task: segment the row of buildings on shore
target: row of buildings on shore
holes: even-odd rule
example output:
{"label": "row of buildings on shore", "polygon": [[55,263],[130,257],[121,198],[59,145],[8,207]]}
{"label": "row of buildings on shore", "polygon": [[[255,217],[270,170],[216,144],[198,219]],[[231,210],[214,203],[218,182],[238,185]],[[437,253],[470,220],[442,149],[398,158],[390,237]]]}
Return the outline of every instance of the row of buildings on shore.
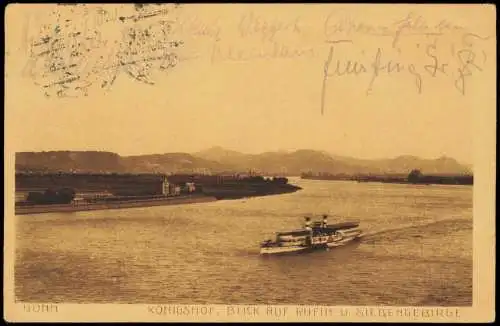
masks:
{"label": "row of buildings on shore", "polygon": [[26,202],[30,193],[37,192],[43,192],[49,190],[70,189],[75,192],[74,202],[88,201],[120,197],[146,197],[177,196],[204,192],[202,187],[209,187],[251,182],[256,183],[271,181],[278,183],[287,183],[287,178],[275,178],[271,180],[258,176],[242,174],[220,175],[186,174],[167,175],[163,174],[128,174],[106,173],[16,173],[15,183],[16,187],[16,202]]}
{"label": "row of buildings on shore", "polygon": [[15,178],[16,192],[16,202],[22,202],[27,200],[30,193],[35,192],[42,192],[52,189],[54,190],[67,188],[75,190],[74,202],[85,201],[89,201],[114,197],[133,197],[178,196],[184,194],[196,193],[200,191],[193,182],[174,183],[169,181],[166,175],[154,174],[101,174],[79,173],[17,173]]}

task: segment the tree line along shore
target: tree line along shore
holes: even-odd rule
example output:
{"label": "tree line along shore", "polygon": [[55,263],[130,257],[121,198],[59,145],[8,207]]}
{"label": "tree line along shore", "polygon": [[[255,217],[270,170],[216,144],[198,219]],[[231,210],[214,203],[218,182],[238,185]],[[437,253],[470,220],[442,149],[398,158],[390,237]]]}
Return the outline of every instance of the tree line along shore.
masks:
{"label": "tree line along shore", "polygon": [[378,175],[374,174],[361,174],[355,175],[320,173],[303,173],[301,176],[302,179],[327,180],[345,180],[363,182],[401,183],[404,184],[425,184],[429,185],[432,184],[455,185],[473,185],[473,175],[445,175],[423,174],[419,169],[414,169],[406,175],[396,174],[393,175],[389,174]]}

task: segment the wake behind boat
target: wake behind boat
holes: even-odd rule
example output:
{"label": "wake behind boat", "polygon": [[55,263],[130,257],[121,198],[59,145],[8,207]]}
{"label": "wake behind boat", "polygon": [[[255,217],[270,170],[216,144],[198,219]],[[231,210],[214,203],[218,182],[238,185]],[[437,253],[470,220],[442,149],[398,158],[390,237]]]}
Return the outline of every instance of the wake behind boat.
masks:
{"label": "wake behind boat", "polygon": [[262,242],[260,248],[260,253],[264,255],[285,253],[300,252],[337,247],[362,237],[362,232],[359,228],[359,222],[344,222],[333,224],[327,224],[327,215],[323,215],[323,221],[315,222],[311,225],[311,217],[305,217],[305,225],[303,229],[283,232],[277,232],[275,241],[269,240]]}

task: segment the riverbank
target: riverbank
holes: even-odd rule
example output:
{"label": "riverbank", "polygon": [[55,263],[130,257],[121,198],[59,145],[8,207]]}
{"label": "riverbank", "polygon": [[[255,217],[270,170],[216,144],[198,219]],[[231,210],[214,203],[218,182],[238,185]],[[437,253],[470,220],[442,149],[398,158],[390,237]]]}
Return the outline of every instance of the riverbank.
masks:
{"label": "riverbank", "polygon": [[57,212],[72,212],[96,210],[102,210],[128,208],[172,205],[189,204],[209,202],[218,200],[214,196],[198,195],[192,195],[190,196],[168,197],[163,198],[145,199],[140,200],[138,199],[109,202],[61,204],[41,205],[17,206],[15,208],[15,215],[35,214]]}
{"label": "riverbank", "polygon": [[428,185],[473,185],[473,176],[423,176],[416,180],[408,180],[408,177],[402,176],[348,176],[350,177],[342,176],[301,176],[302,179],[312,180],[335,181],[348,181],[384,183],[405,184]]}
{"label": "riverbank", "polygon": [[204,194],[215,197],[218,199],[239,199],[249,197],[256,197],[292,193],[301,190],[301,187],[289,184],[258,183],[254,184],[226,184],[214,186],[204,186],[203,191]]}
{"label": "riverbank", "polygon": [[[16,203],[15,215],[57,212],[69,212],[155,206],[197,203],[210,201],[282,194],[298,191],[300,187],[288,184],[288,178],[265,178],[261,176],[252,176],[242,178],[238,176],[214,176],[172,175],[168,181],[165,176],[157,175],[124,175],[102,174],[42,174],[19,176],[16,186]],[[64,189],[69,194],[64,197],[58,196]],[[66,204],[45,204],[58,202]]]}

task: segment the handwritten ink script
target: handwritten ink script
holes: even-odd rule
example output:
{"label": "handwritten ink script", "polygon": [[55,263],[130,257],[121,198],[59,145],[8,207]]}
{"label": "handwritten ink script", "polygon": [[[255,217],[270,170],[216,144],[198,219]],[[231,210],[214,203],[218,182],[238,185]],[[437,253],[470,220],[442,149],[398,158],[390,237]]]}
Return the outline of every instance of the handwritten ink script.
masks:
{"label": "handwritten ink script", "polygon": [[[426,79],[446,78],[459,94],[463,95],[467,93],[468,84],[474,75],[483,72],[488,58],[487,54],[482,46],[482,42],[487,41],[489,37],[478,35],[469,31],[462,27],[443,20],[433,25],[429,23],[421,16],[414,13],[409,13],[404,20],[400,20],[389,26],[374,26],[358,23],[350,19],[335,21],[329,15],[325,23],[325,34],[328,51],[323,66],[321,102],[321,113],[324,114],[326,91],[329,83],[335,83],[335,79],[350,77],[365,78],[366,82],[365,91],[367,95],[371,94],[377,86],[377,81],[383,77],[399,77],[408,76],[418,94],[424,92]],[[356,42],[360,35],[379,40],[376,44],[384,44],[384,38],[389,38],[391,45],[385,47],[381,46],[368,50]],[[383,83],[378,87],[383,88]]]}
{"label": "handwritten ink script", "polygon": [[29,59],[23,72],[39,85],[47,96],[63,97],[88,95],[91,89],[109,90],[120,76],[127,76],[138,82],[155,85],[155,74],[169,71],[187,58],[186,53],[194,54],[191,58],[204,58],[214,67],[226,63],[246,64],[257,61],[279,61],[288,63],[300,60],[312,66],[318,74],[318,83],[321,87],[321,112],[324,113],[325,101],[335,94],[335,88],[349,80],[353,81],[362,94],[369,95],[394,86],[414,89],[416,94],[422,94],[437,85],[448,85],[462,95],[468,94],[476,77],[485,72],[490,62],[486,45],[490,45],[491,36],[479,34],[449,20],[431,20],[415,12],[398,16],[384,24],[361,21],[358,15],[346,9],[335,10],[321,14],[321,18],[309,16],[306,10],[296,15],[281,16],[246,9],[234,17],[204,15],[188,6],[169,4],[135,4],[111,6],[74,4],[57,6],[44,20],[38,19],[39,32],[26,38]]}
{"label": "handwritten ink script", "polygon": [[246,62],[256,60],[283,59],[309,59],[316,56],[314,47],[309,45],[304,44],[301,40],[304,36],[304,28],[298,16],[290,18],[265,17],[261,16],[254,12],[250,11],[241,15],[233,28],[236,32],[236,37],[243,42],[237,45],[230,43],[220,42],[221,38],[217,39],[213,44],[210,55],[211,63],[226,62]]}
{"label": "handwritten ink script", "polygon": [[172,39],[170,33],[172,22],[168,18],[169,13],[176,9],[176,5],[130,5],[126,8],[117,8],[113,11],[106,10],[101,7],[82,5],[59,7],[52,11],[47,22],[42,24],[38,34],[31,37],[28,47],[29,57],[24,73],[32,78],[43,90],[47,97],[69,97],[88,96],[90,89],[109,89],[121,74],[147,84],[154,84],[153,73],[160,71],[167,71],[178,64],[179,58],[176,49],[183,45],[183,41]]}

